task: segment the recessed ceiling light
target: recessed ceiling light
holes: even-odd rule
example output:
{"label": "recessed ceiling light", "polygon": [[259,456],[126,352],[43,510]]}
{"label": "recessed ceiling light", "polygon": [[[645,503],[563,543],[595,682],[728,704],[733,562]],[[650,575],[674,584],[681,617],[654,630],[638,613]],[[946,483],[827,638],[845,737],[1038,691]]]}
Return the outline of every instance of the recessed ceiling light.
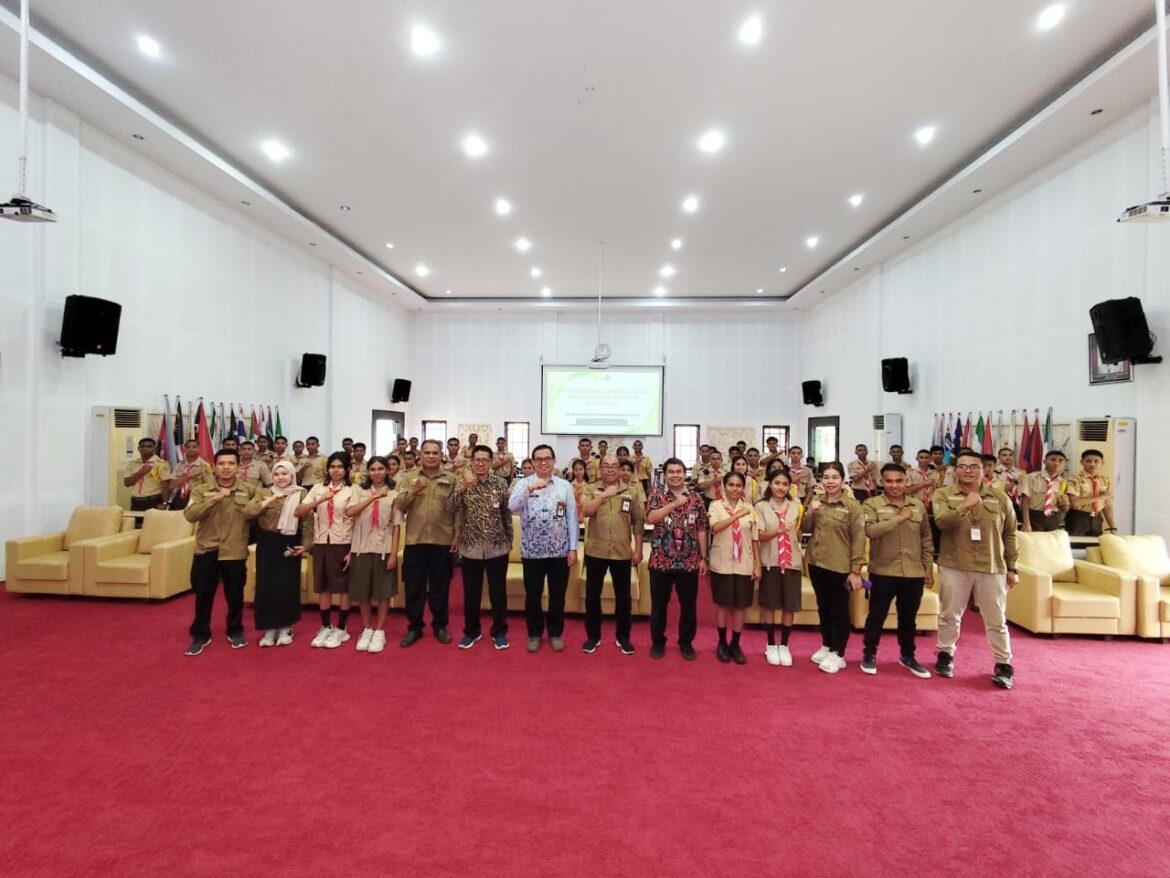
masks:
{"label": "recessed ceiling light", "polygon": [[805,239],[806,246],[810,249],[815,249],[819,242],[819,237],[815,236],[811,236]]}
{"label": "recessed ceiling light", "polygon": [[527,238],[521,237],[514,242],[514,247],[521,252],[526,252],[530,250],[532,246],[532,244]]}
{"label": "recessed ceiling light", "polygon": [[666,288],[662,286],[657,286],[653,291],[656,296],[661,297],[665,296],[667,292]]}
{"label": "recessed ceiling light", "polygon": [[782,273],[786,273],[787,271],[788,270],[786,266],[783,266],[779,268],[779,272]]}
{"label": "recessed ceiling light", "polygon": [[683,244],[682,239],[676,238],[671,241],[670,245],[673,250],[680,250]]}
{"label": "recessed ceiling light", "polygon": [[1036,28],[1041,31],[1045,31],[1053,29],[1063,20],[1066,10],[1066,5],[1062,3],[1054,3],[1044,8],[1039,14],[1036,19]]}
{"label": "recessed ceiling light", "polygon": [[510,214],[512,210],[512,205],[506,198],[498,198],[495,203],[494,208],[496,213],[501,216],[505,216]]}
{"label": "recessed ceiling light", "polygon": [[915,131],[914,137],[920,146],[927,146],[933,139],[936,132],[936,126],[931,125],[924,126]]}
{"label": "recessed ceiling light", "polygon": [[710,154],[718,153],[725,145],[725,136],[719,129],[710,129],[701,136],[698,142],[698,146],[701,151]]}
{"label": "recessed ceiling light", "polygon": [[385,245],[387,249],[394,249],[394,244],[390,242],[387,242],[386,245]]}
{"label": "recessed ceiling light", "polygon": [[864,195],[860,193],[851,196],[848,200],[851,205],[855,208],[859,207],[863,201]]}
{"label": "recessed ceiling light", "polygon": [[415,24],[411,30],[411,47],[414,54],[420,57],[429,57],[438,52],[441,46],[437,34],[429,28],[421,24]]}
{"label": "recessed ceiling light", "polygon": [[157,40],[147,35],[139,35],[136,42],[141,53],[151,58],[158,58],[161,54],[161,47]]}
{"label": "recessed ceiling light", "polygon": [[541,295],[546,298],[551,296],[552,292],[550,288],[546,286],[541,289]]}
{"label": "recessed ceiling light", "polygon": [[765,291],[761,288],[760,288],[756,290],[757,295],[758,294],[761,294]]}
{"label": "recessed ceiling light", "polygon": [[694,195],[690,195],[684,199],[681,205],[683,212],[694,214],[699,208],[699,201],[698,197]]}
{"label": "recessed ceiling light", "polygon": [[660,277],[669,278],[676,274],[676,269],[670,264],[663,265],[659,271]]}
{"label": "recessed ceiling light", "polygon": [[487,142],[477,133],[470,133],[462,139],[461,146],[466,155],[471,158],[479,158],[486,154],[488,150]]}
{"label": "recessed ceiling light", "polygon": [[347,212],[351,210],[351,207],[348,205],[344,205],[344,204],[339,206],[339,210]]}
{"label": "recessed ceiling light", "polygon": [[420,262],[415,268],[415,272],[417,276],[422,277],[427,277],[431,272],[428,266]]}
{"label": "recessed ceiling light", "polygon": [[450,290],[446,290],[444,294],[448,296],[452,295],[452,291]]}
{"label": "recessed ceiling light", "polygon": [[266,140],[261,145],[261,149],[267,156],[271,160],[275,162],[281,162],[290,157],[291,153],[288,147],[278,141],[272,140]]}
{"label": "recessed ceiling light", "polygon": [[762,21],[759,16],[753,15],[744,21],[741,25],[738,31],[738,38],[742,44],[752,46],[756,45],[760,42],[762,35]]}
{"label": "recessed ceiling light", "polygon": [[538,267],[533,267],[530,271],[531,277],[536,278],[541,277],[542,273],[541,269]]}

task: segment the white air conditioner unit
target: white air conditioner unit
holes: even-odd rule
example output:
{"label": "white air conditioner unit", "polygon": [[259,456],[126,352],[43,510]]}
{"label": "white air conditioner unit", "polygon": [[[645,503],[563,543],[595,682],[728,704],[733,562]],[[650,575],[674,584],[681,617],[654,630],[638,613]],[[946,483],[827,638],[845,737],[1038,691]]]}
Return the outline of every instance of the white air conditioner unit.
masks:
{"label": "white air conditioner unit", "polygon": [[91,410],[89,429],[89,453],[85,476],[86,482],[85,501],[88,506],[118,505],[129,509],[130,489],[123,485],[121,476],[127,464],[136,456],[137,442],[146,435],[146,417],[143,409],[106,406],[94,406]]}
{"label": "white air conditioner unit", "polygon": [[887,413],[880,415],[874,415],[872,419],[873,427],[873,440],[869,459],[877,463],[879,467],[889,460],[889,449],[894,445],[902,445],[902,414]]}
{"label": "white air conditioner unit", "polygon": [[1112,481],[1114,519],[1119,533],[1132,534],[1134,530],[1136,459],[1136,421],[1132,418],[1086,418],[1076,420],[1076,433],[1075,460],[1070,469],[1079,468],[1080,455],[1086,450],[1093,449],[1101,452],[1103,456],[1102,472]]}

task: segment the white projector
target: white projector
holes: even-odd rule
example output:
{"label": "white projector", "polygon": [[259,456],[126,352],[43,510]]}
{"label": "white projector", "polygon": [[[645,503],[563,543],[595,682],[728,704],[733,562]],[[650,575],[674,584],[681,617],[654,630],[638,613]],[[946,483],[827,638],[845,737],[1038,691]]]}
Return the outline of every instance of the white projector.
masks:
{"label": "white projector", "polygon": [[1155,200],[1148,203],[1135,206],[1126,209],[1117,222],[1142,222],[1146,223],[1170,220],[1170,194],[1162,196],[1159,200]]}
{"label": "white projector", "polygon": [[10,201],[0,205],[0,218],[23,222],[56,222],[57,218],[52,210],[20,196],[14,196]]}

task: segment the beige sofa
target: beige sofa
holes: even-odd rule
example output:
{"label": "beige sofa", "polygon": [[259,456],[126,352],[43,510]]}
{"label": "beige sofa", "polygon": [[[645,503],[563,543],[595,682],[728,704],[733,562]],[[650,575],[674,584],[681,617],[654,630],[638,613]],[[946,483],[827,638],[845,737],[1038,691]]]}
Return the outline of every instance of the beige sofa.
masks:
{"label": "beige sofa", "polygon": [[87,540],[116,534],[121,530],[123,510],[116,506],[103,507],[79,507],[74,510],[64,531],[6,541],[6,586],[8,591],[16,593],[82,594],[84,577],[82,552]]}
{"label": "beige sofa", "polygon": [[83,547],[84,580],[83,593],[90,596],[129,598],[163,599],[190,589],[190,572],[195,542],[193,525],[185,519],[182,512],[153,509],[145,511],[142,528],[86,541]]}
{"label": "beige sofa", "polygon": [[1165,542],[1160,535],[1126,535],[1104,534],[1100,539],[1099,546],[1087,549],[1087,560],[1101,562],[1108,567],[1129,573],[1136,577],[1136,632],[1140,637],[1159,639],[1163,642],[1170,641],[1170,560]]}

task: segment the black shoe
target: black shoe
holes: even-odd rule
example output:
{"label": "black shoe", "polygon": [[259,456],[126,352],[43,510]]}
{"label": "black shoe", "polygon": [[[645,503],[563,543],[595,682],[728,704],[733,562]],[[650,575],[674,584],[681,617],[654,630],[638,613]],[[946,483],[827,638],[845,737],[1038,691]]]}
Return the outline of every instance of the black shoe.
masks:
{"label": "black shoe", "polygon": [[683,658],[688,661],[692,661],[696,660],[698,656],[691,643],[680,643],[679,648]]}
{"label": "black shoe", "polygon": [[203,651],[210,641],[197,638],[193,638],[190,644],[185,651],[185,655],[190,656],[197,656]]}
{"label": "black shoe", "polygon": [[422,636],[422,632],[413,628],[408,630],[400,642],[400,646],[404,648],[409,647],[413,645],[420,640]]}
{"label": "black shoe", "polygon": [[931,675],[928,669],[919,664],[914,656],[901,656],[898,663],[917,677],[924,679],[929,679]]}
{"label": "black shoe", "polygon": [[738,643],[732,643],[729,648],[731,659],[738,665],[744,665],[747,661],[746,656]]}
{"label": "black shoe", "polygon": [[623,655],[631,655],[635,654],[635,649],[631,642],[627,639],[617,639],[615,642],[619,648]]}
{"label": "black shoe", "polygon": [[1013,685],[1013,667],[1009,664],[997,663],[994,667],[992,681],[997,687],[1010,690]]}
{"label": "black shoe", "polygon": [[582,652],[588,654],[594,653],[598,647],[599,641],[593,639],[589,639],[582,645]]}
{"label": "black shoe", "polygon": [[731,653],[727,643],[719,643],[717,647],[716,654],[718,660],[723,663],[729,663],[731,660]]}
{"label": "black shoe", "polygon": [[860,666],[861,672],[871,675],[877,674],[876,658],[875,654],[865,653],[863,656]]}
{"label": "black shoe", "polygon": [[434,631],[435,638],[442,644],[450,644],[453,640],[445,628],[439,628]]}
{"label": "black shoe", "polygon": [[943,652],[939,652],[937,656],[935,671],[940,677],[950,678],[953,677],[953,669],[954,667],[953,658],[950,654]]}
{"label": "black shoe", "polygon": [[649,654],[652,659],[662,659],[665,654],[665,646],[661,644],[652,644]]}

